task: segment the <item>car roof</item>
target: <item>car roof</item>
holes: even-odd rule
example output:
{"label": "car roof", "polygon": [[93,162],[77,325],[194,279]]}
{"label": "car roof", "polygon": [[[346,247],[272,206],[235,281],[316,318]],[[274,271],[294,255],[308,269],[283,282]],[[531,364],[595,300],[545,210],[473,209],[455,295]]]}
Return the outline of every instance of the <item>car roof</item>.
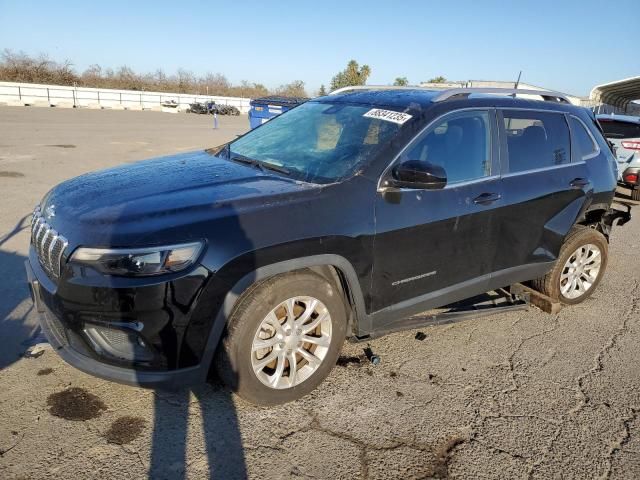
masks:
{"label": "car roof", "polygon": [[614,114],[599,114],[595,117],[599,120],[610,121],[619,121],[637,124],[640,124],[640,117],[634,116]]}
{"label": "car roof", "polygon": [[329,103],[351,103],[367,105],[377,105],[404,108],[417,104],[425,107],[431,104],[433,99],[440,91],[415,88],[417,89],[404,89],[400,90],[396,89],[354,90],[328,96],[322,97],[318,100]]}
{"label": "car roof", "polygon": [[413,110],[417,108],[426,109],[435,105],[451,105],[452,109],[465,106],[492,107],[514,107],[530,109],[535,108],[574,112],[585,109],[571,104],[518,97],[481,93],[473,93],[467,96],[453,96],[444,101],[434,102],[434,99],[446,90],[432,90],[421,88],[414,88],[396,89],[391,87],[387,90],[379,88],[368,90],[354,90],[313,99],[314,102],[329,103],[342,103],[368,105],[378,107],[387,107],[406,110]]}

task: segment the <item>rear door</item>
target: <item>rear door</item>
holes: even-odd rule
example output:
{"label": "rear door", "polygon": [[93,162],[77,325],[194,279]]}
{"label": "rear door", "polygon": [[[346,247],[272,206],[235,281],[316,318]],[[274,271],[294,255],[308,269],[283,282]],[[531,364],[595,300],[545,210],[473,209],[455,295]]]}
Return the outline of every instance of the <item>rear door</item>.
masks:
{"label": "rear door", "polygon": [[505,286],[513,282],[534,278],[542,274],[557,257],[564,238],[575,222],[592,188],[586,164],[582,157],[572,161],[570,132],[567,116],[561,112],[536,110],[502,109],[499,113],[499,122],[503,170],[502,187],[506,206],[496,211],[496,222],[499,230],[497,255],[494,261],[495,271],[492,281],[492,287]]}
{"label": "rear door", "polygon": [[605,136],[616,148],[616,158],[618,165],[618,180],[620,180],[622,174],[626,168],[633,166],[635,167],[640,166],[640,120],[636,123],[628,121],[618,120],[614,117],[610,118],[605,118],[599,117],[598,120],[605,134]]}

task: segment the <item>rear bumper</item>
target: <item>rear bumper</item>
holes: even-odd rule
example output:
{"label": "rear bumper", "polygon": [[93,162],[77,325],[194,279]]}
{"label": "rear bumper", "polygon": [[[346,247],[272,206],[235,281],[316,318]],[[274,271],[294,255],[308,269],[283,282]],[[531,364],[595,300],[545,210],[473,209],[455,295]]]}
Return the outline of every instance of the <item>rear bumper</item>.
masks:
{"label": "rear bumper", "polygon": [[83,354],[76,350],[68,340],[63,324],[48,307],[42,299],[41,292],[41,286],[33,270],[30,261],[26,259],[25,266],[30,291],[34,305],[39,317],[39,322],[44,334],[56,353],[70,365],[86,373],[105,379],[125,384],[151,388],[173,388],[205,382],[208,374],[208,365],[201,364],[191,367],[166,371],[140,370],[107,364]]}

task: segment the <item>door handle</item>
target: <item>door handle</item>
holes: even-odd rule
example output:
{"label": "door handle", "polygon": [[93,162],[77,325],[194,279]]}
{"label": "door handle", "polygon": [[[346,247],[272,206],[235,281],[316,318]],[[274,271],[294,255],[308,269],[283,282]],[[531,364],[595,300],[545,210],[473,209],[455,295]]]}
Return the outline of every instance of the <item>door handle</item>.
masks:
{"label": "door handle", "polygon": [[490,204],[501,199],[501,195],[497,193],[483,193],[474,199],[474,204],[486,205]]}
{"label": "door handle", "polygon": [[570,182],[570,186],[573,188],[577,189],[581,189],[590,184],[590,180],[583,178],[576,178]]}

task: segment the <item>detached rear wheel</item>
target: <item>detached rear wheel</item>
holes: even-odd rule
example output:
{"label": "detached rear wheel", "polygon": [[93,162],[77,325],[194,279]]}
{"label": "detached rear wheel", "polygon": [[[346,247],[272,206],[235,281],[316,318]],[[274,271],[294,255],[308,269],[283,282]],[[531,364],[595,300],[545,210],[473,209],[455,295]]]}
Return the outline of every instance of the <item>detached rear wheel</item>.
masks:
{"label": "detached rear wheel", "polygon": [[608,258],[608,244],[606,239],[599,231],[583,226],[575,226],[566,239],[554,268],[543,278],[533,281],[533,287],[555,300],[568,304],[576,304],[582,302],[591,295],[601,280],[606,269]]}
{"label": "detached rear wheel", "polygon": [[298,399],[311,391],[322,382],[335,364],[346,335],[346,313],[342,298],[338,291],[322,277],[312,272],[294,272],[269,279],[250,290],[241,298],[229,321],[227,332],[218,356],[216,367],[220,378],[243,398],[257,405],[275,405]]}

